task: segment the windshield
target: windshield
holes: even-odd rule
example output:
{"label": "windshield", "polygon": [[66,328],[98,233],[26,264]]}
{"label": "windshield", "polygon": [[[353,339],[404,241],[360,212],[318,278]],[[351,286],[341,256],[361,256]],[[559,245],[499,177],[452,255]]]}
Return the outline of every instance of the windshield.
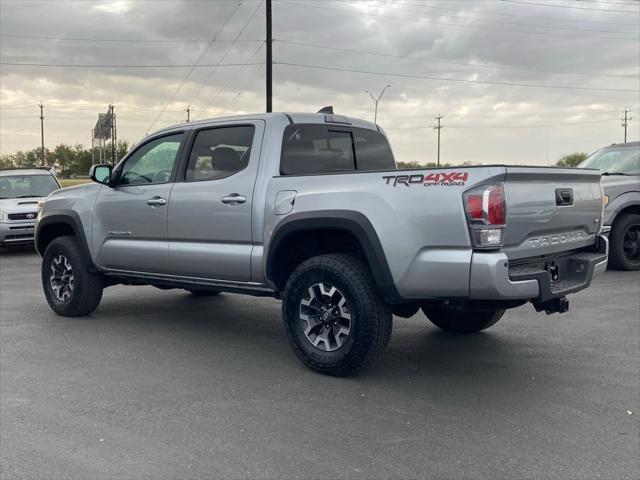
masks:
{"label": "windshield", "polygon": [[48,174],[40,175],[22,175],[0,176],[0,198],[4,199],[11,198],[45,197],[53,191],[60,188],[53,176]]}
{"label": "windshield", "polygon": [[636,146],[628,147],[610,147],[599,150],[590,156],[579,165],[580,168],[595,168],[600,169],[603,173],[635,175],[640,175],[640,146]]}

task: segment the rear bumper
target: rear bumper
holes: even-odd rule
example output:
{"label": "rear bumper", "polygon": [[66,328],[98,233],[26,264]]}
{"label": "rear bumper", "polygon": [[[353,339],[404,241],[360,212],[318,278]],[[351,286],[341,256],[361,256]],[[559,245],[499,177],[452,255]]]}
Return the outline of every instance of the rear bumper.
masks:
{"label": "rear bumper", "polygon": [[510,262],[504,253],[474,253],[471,264],[470,285],[470,298],[481,300],[518,300],[527,299],[537,302],[544,302],[570,294],[588,287],[593,279],[607,269],[608,239],[601,235],[594,249],[588,251],[570,252],[553,256],[515,261]]}
{"label": "rear bumper", "polygon": [[21,244],[34,242],[34,221],[25,223],[18,223],[4,222],[0,223],[0,245]]}

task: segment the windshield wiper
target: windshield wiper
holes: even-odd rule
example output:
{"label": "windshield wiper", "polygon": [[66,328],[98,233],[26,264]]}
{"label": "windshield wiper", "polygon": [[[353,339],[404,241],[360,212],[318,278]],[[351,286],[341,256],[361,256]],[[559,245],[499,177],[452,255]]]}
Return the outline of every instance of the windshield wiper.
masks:
{"label": "windshield wiper", "polygon": [[601,173],[601,175],[606,176],[612,176],[616,175],[625,176],[629,176],[630,174],[622,172],[617,171],[613,171],[609,172],[610,171],[606,171]]}
{"label": "windshield wiper", "polygon": [[36,198],[42,196],[40,195],[23,195],[14,197],[12,198]]}

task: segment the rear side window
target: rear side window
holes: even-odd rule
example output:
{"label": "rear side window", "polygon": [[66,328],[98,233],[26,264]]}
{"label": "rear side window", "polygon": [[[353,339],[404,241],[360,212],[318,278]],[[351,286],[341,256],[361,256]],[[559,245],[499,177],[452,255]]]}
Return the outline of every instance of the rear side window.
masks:
{"label": "rear side window", "polygon": [[326,125],[308,124],[306,125],[290,125],[285,129],[282,148],[281,165],[280,170],[282,175],[295,175],[345,172],[357,170],[395,169],[394,160],[386,138],[378,132],[366,129],[337,127]]}
{"label": "rear side window", "polygon": [[187,167],[186,180],[193,181],[216,180],[230,176],[246,168],[249,161],[251,146],[254,134],[254,126],[236,126],[232,127],[223,127],[199,131],[195,139]]}
{"label": "rear side window", "polygon": [[375,131],[363,129],[354,129],[354,139],[358,170],[383,170],[396,169],[394,158],[387,140],[383,135]]}

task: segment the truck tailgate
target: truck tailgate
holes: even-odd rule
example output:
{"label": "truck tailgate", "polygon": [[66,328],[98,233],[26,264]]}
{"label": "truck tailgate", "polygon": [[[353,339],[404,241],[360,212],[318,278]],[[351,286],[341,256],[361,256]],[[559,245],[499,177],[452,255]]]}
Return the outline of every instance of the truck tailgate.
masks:
{"label": "truck tailgate", "polygon": [[593,245],[601,226],[603,204],[599,170],[534,167],[506,167],[505,190],[507,202],[507,225],[504,241],[504,251],[511,260],[551,254]]}

